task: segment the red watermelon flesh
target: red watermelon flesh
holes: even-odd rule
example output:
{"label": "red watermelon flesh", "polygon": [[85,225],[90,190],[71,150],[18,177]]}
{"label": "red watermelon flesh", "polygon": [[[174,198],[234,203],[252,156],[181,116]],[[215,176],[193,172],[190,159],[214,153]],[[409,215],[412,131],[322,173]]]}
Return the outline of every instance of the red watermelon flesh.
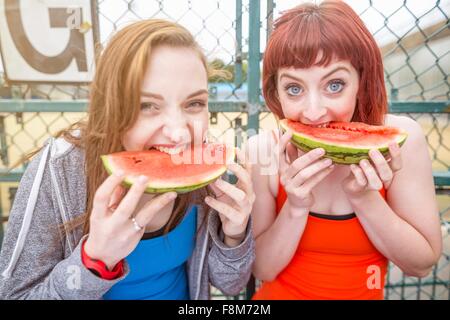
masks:
{"label": "red watermelon flesh", "polygon": [[146,190],[149,193],[160,193],[174,191],[181,193],[195,190],[208,184],[220,177],[226,170],[226,165],[234,160],[234,149],[223,144],[204,144],[201,146],[188,149],[176,155],[172,155],[155,149],[140,151],[125,151],[102,156],[102,159],[105,167],[110,174],[118,170],[125,171],[125,184],[128,186],[132,185],[140,175],[148,176],[149,180]]}
{"label": "red watermelon flesh", "polygon": [[326,152],[325,156],[337,163],[344,164],[359,163],[360,160],[369,158],[368,154],[371,149],[377,149],[384,155],[388,155],[388,145],[392,142],[396,142],[401,146],[405,141],[407,137],[407,133],[403,130],[398,128],[385,126],[375,126],[357,122],[331,122],[323,126],[313,126],[286,119],[282,119],[280,124],[283,131],[290,130],[293,132],[291,142],[305,153],[316,148],[323,148]]}
{"label": "red watermelon flesh", "polygon": [[295,132],[300,132],[313,138],[332,143],[342,143],[359,147],[364,146],[375,146],[386,143],[386,141],[395,141],[400,132],[397,128],[381,126],[373,126],[357,122],[344,123],[346,122],[330,122],[326,127],[320,128],[306,125],[299,122],[288,121],[288,125],[291,130]]}

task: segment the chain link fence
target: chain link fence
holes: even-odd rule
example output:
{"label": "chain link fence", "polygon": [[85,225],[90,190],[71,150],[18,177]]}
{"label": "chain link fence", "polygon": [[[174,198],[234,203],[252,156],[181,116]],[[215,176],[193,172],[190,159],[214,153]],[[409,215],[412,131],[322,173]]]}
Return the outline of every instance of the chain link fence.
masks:
{"label": "chain link fence", "polygon": [[[450,299],[450,239],[449,235],[450,207],[449,169],[450,161],[450,128],[449,124],[450,98],[450,86],[448,77],[450,68],[450,28],[449,24],[450,0],[442,1],[361,1],[347,1],[359,14],[379,44],[384,58],[386,84],[389,95],[391,112],[412,117],[420,123],[426,135],[432,160],[441,218],[444,249],[441,259],[429,277],[422,279],[407,277],[394,265],[390,266],[385,293],[386,299]],[[241,145],[246,139],[249,132],[276,128],[275,118],[264,107],[260,82],[261,58],[274,21],[282,11],[297,5],[301,1],[227,0],[223,1],[177,0],[152,1],[99,0],[95,2],[97,9],[100,41],[104,46],[115,31],[136,20],[151,18],[163,18],[178,22],[188,28],[194,35],[212,62],[233,73],[231,82],[223,82],[212,78],[209,84],[210,96],[210,124],[213,135],[225,142]],[[4,68],[0,64],[0,169],[3,173],[0,179],[0,207],[3,224],[0,233],[7,227],[7,217],[24,166],[5,174],[5,172],[24,155],[40,146],[48,136],[85,117],[89,88],[85,85],[8,84],[2,72]],[[240,299],[249,298],[259,283],[252,280],[246,290],[236,297],[226,297],[212,287],[212,296],[217,299]]]}

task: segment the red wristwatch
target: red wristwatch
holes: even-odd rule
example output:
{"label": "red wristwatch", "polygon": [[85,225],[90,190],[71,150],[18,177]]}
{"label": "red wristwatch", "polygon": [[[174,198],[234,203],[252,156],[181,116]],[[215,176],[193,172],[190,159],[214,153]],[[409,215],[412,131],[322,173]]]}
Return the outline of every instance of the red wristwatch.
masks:
{"label": "red wristwatch", "polygon": [[106,280],[113,280],[118,278],[123,275],[123,260],[116,264],[116,265],[111,272],[103,261],[90,258],[86,253],[84,249],[85,240],[82,245],[81,251],[82,257],[82,262],[86,268],[92,272],[99,277]]}

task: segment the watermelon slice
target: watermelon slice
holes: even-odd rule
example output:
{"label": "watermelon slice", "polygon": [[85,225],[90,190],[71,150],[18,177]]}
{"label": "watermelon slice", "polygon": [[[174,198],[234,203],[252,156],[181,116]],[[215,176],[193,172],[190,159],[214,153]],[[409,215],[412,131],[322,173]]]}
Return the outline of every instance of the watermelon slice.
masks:
{"label": "watermelon slice", "polygon": [[148,176],[149,180],[145,193],[162,193],[172,191],[183,193],[189,192],[203,187],[214,181],[222,175],[226,170],[226,165],[234,160],[234,148],[221,144],[214,144],[204,144],[195,148],[187,149],[175,155],[171,155],[167,153],[154,149],[142,151],[126,151],[100,156],[108,173],[111,174],[119,169],[125,172],[124,186],[130,187],[140,175]]}
{"label": "watermelon slice", "polygon": [[371,149],[377,149],[385,156],[389,153],[388,148],[388,144],[395,141],[401,146],[405,141],[407,137],[407,133],[399,128],[384,126],[374,126],[358,122],[352,122],[348,123],[342,122],[331,122],[324,126],[318,127],[307,125],[283,118],[280,122],[281,129],[285,132],[289,128],[293,133],[291,141],[295,146],[305,152],[309,151],[316,148],[323,148],[326,152],[324,157],[329,158],[334,162],[341,164],[354,164],[358,163],[363,159],[370,159],[368,154]]}

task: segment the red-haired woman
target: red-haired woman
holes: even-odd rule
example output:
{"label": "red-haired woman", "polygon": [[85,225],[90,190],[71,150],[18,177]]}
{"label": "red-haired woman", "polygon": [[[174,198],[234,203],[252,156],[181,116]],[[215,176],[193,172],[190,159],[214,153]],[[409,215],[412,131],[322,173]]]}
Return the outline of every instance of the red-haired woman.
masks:
{"label": "red-haired woman", "polygon": [[[191,192],[154,194],[146,193],[150,177],[143,175],[137,178],[129,189],[124,187],[125,173],[116,171],[110,175],[104,170],[101,155],[124,151],[141,151],[156,149],[174,156],[174,162],[182,151],[202,143],[208,128],[208,76],[222,75],[210,67],[202,50],[189,31],[178,23],[157,19],[135,21],[121,29],[111,38],[97,61],[95,77],[91,86],[88,117],[49,139],[27,166],[14,199],[0,256],[0,300],[32,299],[97,300],[209,300],[211,285],[229,295],[239,294],[250,277],[254,254],[254,242],[251,231],[250,211],[254,197],[248,170],[235,162],[226,165],[239,178],[234,186],[222,179]],[[239,159],[242,154],[236,149]]]}
{"label": "red-haired woman", "polygon": [[288,132],[278,138],[276,134],[261,133],[248,141],[249,155],[277,154],[280,162],[274,173],[260,161],[252,169],[252,177],[257,197],[253,209],[256,258],[253,269],[255,277],[264,282],[253,299],[382,299],[388,261],[395,263],[408,275],[422,277],[427,275],[440,256],[442,243],[430,161],[426,141],[419,125],[410,118],[387,115],[387,103],[381,54],[372,36],[355,12],[345,2],[326,1],[319,5],[303,4],[284,13],[276,22],[264,56],[263,75],[263,92],[268,108],[280,119],[287,118],[313,126],[325,125],[331,121],[358,121],[373,125],[387,125],[402,128],[408,132],[409,137],[401,149],[395,144],[389,145],[390,161],[386,160],[377,150],[370,151],[370,161],[364,159],[357,165],[346,166],[334,164],[328,159],[323,158],[324,150],[315,149],[307,153],[299,152],[289,141],[292,133]]}

